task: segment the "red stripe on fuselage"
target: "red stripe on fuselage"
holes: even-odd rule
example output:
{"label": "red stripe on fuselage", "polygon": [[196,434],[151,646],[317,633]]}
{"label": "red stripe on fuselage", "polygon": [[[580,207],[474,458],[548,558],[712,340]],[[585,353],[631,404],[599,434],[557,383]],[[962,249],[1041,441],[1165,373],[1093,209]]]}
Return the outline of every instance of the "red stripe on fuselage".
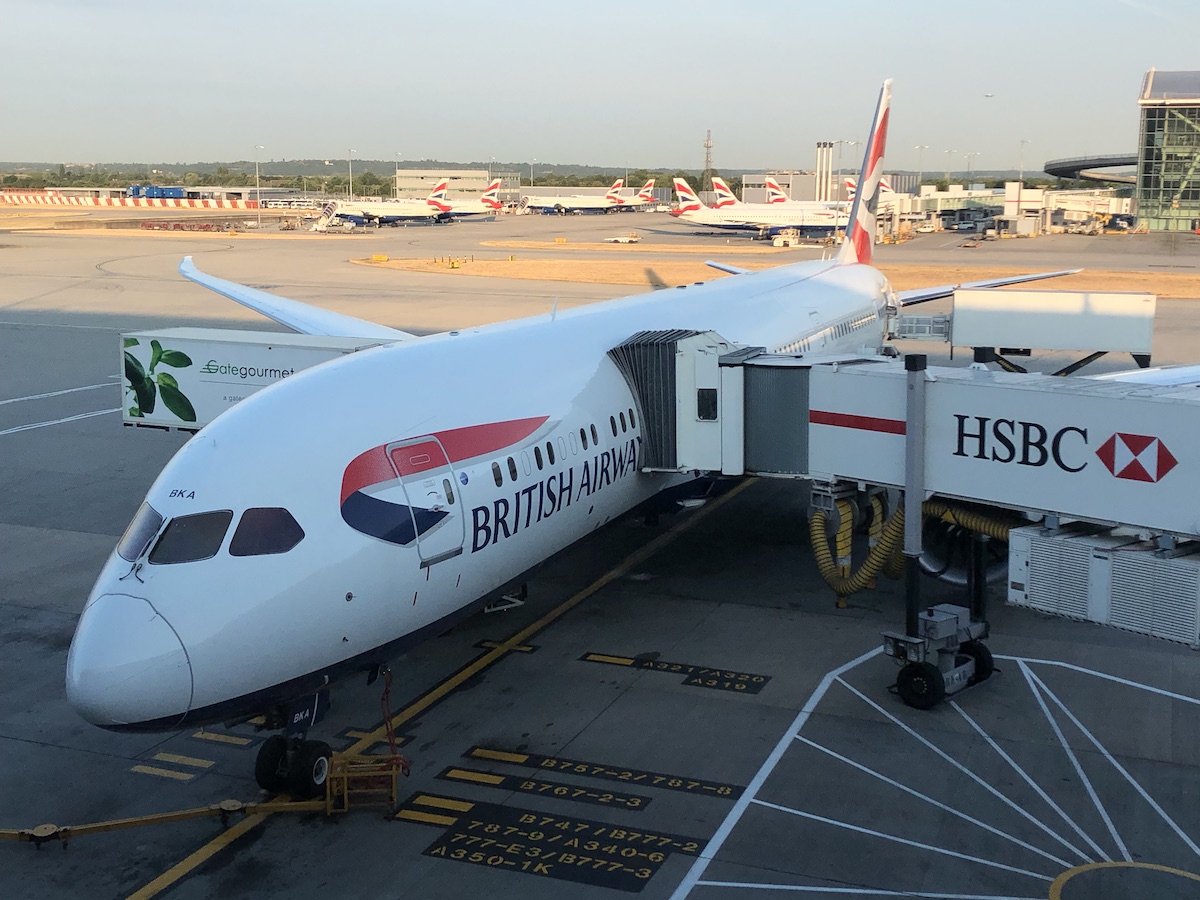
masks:
{"label": "red stripe on fuselage", "polygon": [[809,416],[810,423],[892,434],[902,435],[906,433],[906,422],[899,420],[815,410],[811,410]]}
{"label": "red stripe on fuselage", "polygon": [[[548,416],[536,417],[470,426],[432,433],[440,443],[451,462],[461,462],[501,450],[530,436],[548,420]],[[386,453],[386,444],[366,451],[352,460],[344,472],[340,503],[353,493],[366,487],[395,479],[396,471]],[[424,468],[433,468],[442,464],[436,455],[413,451],[418,455],[429,455],[429,464]],[[413,472],[420,470],[414,462]]]}

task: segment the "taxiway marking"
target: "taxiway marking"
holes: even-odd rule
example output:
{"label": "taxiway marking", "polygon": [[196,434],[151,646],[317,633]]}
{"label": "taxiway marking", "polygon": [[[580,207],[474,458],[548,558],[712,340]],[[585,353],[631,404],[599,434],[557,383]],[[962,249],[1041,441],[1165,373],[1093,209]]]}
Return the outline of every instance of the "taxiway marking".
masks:
{"label": "taxiway marking", "polygon": [[38,394],[2,400],[0,400],[0,406],[15,403],[33,400],[45,399],[77,392],[87,391],[112,386],[117,386],[115,382],[107,382],[105,383],[95,384],[73,388],[47,392]]}
{"label": "taxiway marking", "polygon": [[113,408],[85,413],[54,420],[46,421],[19,426],[0,431],[0,436],[71,422],[108,414],[120,412],[121,408]]}
{"label": "taxiway marking", "polygon": [[[528,640],[585,600],[615,580],[625,575],[734,498],[758,479],[749,478],[720,497],[698,510],[666,532],[628,555],[612,569],[528,626],[510,637],[497,647],[443,681],[425,695],[391,717],[394,728],[424,711],[478,673],[503,658],[509,652],[527,644]],[[148,900],[175,884],[232,842],[266,820],[271,813],[248,816],[131,895],[127,900]],[[385,723],[358,740],[343,752],[350,754],[361,754],[376,743],[386,739],[387,728]]]}

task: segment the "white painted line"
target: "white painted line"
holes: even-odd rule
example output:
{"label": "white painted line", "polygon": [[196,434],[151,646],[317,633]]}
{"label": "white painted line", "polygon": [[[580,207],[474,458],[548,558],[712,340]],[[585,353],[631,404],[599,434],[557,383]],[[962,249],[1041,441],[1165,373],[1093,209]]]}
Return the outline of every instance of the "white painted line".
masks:
{"label": "white painted line", "polygon": [[806,738],[798,735],[796,740],[833,757],[910,795],[918,798],[958,818],[973,824],[993,834],[1032,852],[1067,869],[1073,868],[1072,863],[1055,856],[993,826],[949,806],[929,796]]}
{"label": "white painted line", "polygon": [[1037,675],[1031,673],[1041,689],[1062,711],[1107,760],[1112,765],[1194,853],[1200,856],[1200,848],[1177,824],[1112,755],[1045,684]]}
{"label": "white painted line", "polygon": [[1045,717],[1052,728],[1059,742],[1084,785],[1086,790],[1125,860],[1131,862],[1131,857],[1094,788],[1084,772],[1081,765],[1068,743],[1035,684],[1036,678],[1023,661],[1018,660],[1018,665],[1025,676],[1027,682]]}
{"label": "white painted line", "polygon": [[120,412],[120,408],[116,408],[85,413],[56,420],[27,424],[0,431],[0,436],[51,426],[98,416],[108,414]]}
{"label": "white painted line", "polygon": [[1102,672],[1059,661],[998,655],[994,658],[1020,663],[1023,662],[1058,667],[1090,675],[1127,686],[1133,687],[1173,699],[1200,706],[1200,699],[1129,680]]}
{"label": "white painted line", "polygon": [[721,824],[714,836],[703,849],[671,896],[671,900],[683,900],[698,881],[769,776],[832,684],[841,674],[882,653],[882,646],[878,646],[853,660],[827,673],[810,696],[792,723]]}
{"label": "white painted line", "polygon": [[1083,859],[1088,859],[1087,855],[1081,851],[1052,829],[967,767],[962,764],[855,688],[843,680],[838,679],[841,684],[877,711],[972,780],[1035,826]]}
{"label": "white painted line", "polygon": [[[1076,823],[1067,814],[996,742],[966,713],[956,701],[951,701],[951,705],[976,731],[1022,778],[1081,838],[1091,846],[1098,856],[1105,857],[1105,853],[1085,831]],[[1084,855],[1085,861],[1090,863],[1096,860]]]}
{"label": "white painted line", "polygon": [[939,854],[1026,876],[1048,882],[1053,882],[1053,877],[943,848],[878,831],[755,799],[753,803],[792,815],[860,833]]}
{"label": "white painted line", "polygon": [[738,889],[750,889],[827,894],[846,894],[858,896],[871,896],[917,898],[921,900],[1044,900],[1044,898],[1006,895],[988,895],[902,891],[866,888],[784,885],[768,883],[727,882],[700,880],[697,886],[728,887]]}
{"label": "white painted line", "polygon": [[54,397],[77,392],[92,390],[100,388],[116,386],[111,382],[103,383],[68,389],[49,392],[4,400],[0,400],[0,406],[25,401],[43,399]]}

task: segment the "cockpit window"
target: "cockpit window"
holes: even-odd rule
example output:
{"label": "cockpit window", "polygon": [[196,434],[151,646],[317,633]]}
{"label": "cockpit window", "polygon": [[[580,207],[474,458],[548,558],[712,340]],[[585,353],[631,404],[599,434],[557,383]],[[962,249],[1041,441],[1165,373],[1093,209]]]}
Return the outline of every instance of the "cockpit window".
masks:
{"label": "cockpit window", "polygon": [[176,517],[170,521],[150,553],[149,560],[150,564],[173,564],[207,559],[217,555],[234,514],[228,509]]}
{"label": "cockpit window", "polygon": [[254,556],[286,553],[302,540],[306,534],[288,510],[281,508],[251,508],[244,511],[230,543],[229,551],[232,556]]}
{"label": "cockpit window", "polygon": [[163,523],[163,517],[147,503],[143,502],[125,532],[117,546],[117,553],[127,561],[133,562],[139,558]]}

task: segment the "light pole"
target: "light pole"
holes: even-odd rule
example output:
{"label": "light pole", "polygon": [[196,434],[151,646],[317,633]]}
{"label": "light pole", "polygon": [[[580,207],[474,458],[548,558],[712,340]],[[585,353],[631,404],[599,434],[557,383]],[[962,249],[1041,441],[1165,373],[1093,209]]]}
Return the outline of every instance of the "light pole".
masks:
{"label": "light pole", "polygon": [[534,185],[534,166],[538,160],[535,158],[533,158],[530,164],[530,187],[532,188]]}
{"label": "light pole", "polygon": [[399,199],[398,192],[399,162],[402,157],[402,151],[396,151],[397,160],[396,163],[394,187],[394,199]]}
{"label": "light pole", "polygon": [[1022,205],[1023,179],[1024,171],[1024,146],[1032,141],[1023,138],[1019,140],[1019,171],[1018,188],[1017,209],[1016,211],[1018,219],[1023,218]]}
{"label": "light pole", "polygon": [[348,149],[348,170],[349,174],[348,195],[348,200],[352,201],[353,197],[353,185],[352,162],[352,156],[357,151],[353,148]]}
{"label": "light pole", "polygon": [[972,151],[965,154],[967,162],[967,179],[969,184],[972,168],[972,164],[973,158],[981,154],[977,151]]}
{"label": "light pole", "polygon": [[946,155],[945,179],[947,183],[947,191],[949,188],[950,174],[950,170],[952,155],[958,152],[954,149],[948,149],[945,151]]}
{"label": "light pole", "polygon": [[256,189],[256,201],[257,225],[261,230],[261,200],[258,151],[265,148],[261,145],[255,145],[255,167]]}
{"label": "light pole", "polygon": [[917,190],[917,196],[920,197],[920,190],[923,177],[923,154],[925,150],[929,149],[929,145],[917,145],[913,148],[918,151],[918,167]]}

